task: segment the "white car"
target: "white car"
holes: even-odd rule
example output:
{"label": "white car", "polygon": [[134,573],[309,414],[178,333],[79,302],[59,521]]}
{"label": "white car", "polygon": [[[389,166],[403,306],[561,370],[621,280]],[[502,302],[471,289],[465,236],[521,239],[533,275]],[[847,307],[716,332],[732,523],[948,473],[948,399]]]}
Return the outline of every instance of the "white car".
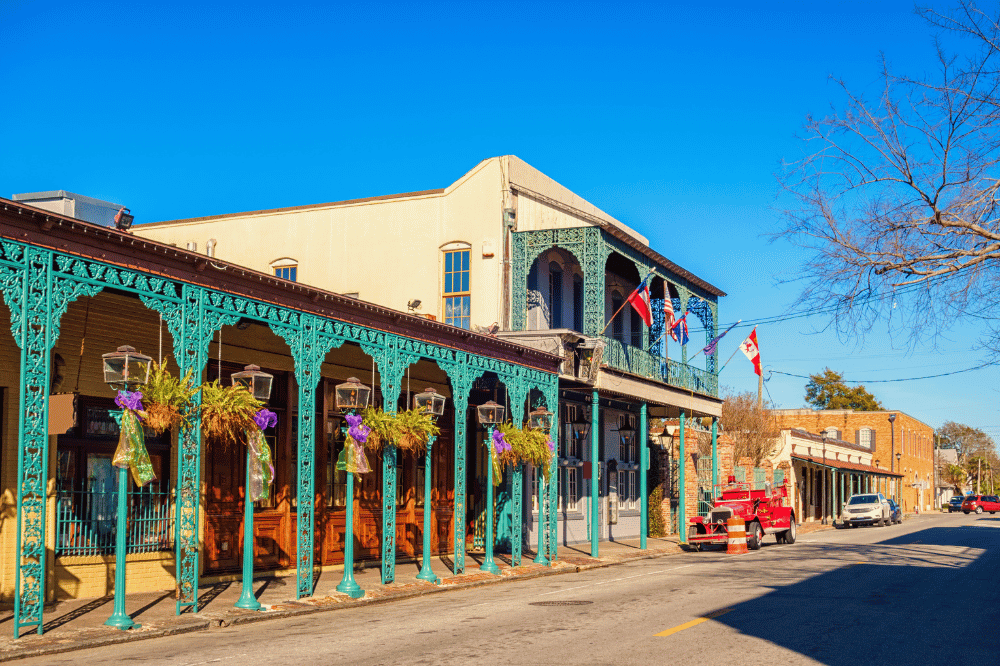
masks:
{"label": "white car", "polygon": [[891,510],[887,499],[880,493],[875,494],[862,494],[851,496],[844,505],[841,516],[842,525],[854,527],[858,525],[879,525],[886,526],[891,524]]}

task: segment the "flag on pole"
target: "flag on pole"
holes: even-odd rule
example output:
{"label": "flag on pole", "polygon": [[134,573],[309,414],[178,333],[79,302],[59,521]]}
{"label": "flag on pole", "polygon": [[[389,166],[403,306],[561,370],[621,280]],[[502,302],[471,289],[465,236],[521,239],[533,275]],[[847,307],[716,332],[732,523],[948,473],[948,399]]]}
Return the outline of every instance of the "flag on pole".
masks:
{"label": "flag on pole", "polygon": [[673,339],[683,345],[689,341],[688,328],[686,320],[687,312],[681,318],[677,320],[671,328],[670,334]]}
{"label": "flag on pole", "polygon": [[651,327],[652,323],[652,311],[650,305],[650,296],[648,284],[648,275],[630,295],[627,300],[639,315],[647,327]]}
{"label": "flag on pole", "polygon": [[670,330],[673,326],[675,322],[675,313],[673,308],[672,301],[668,294],[664,299],[664,305],[665,329]]}
{"label": "flag on pole", "polygon": [[758,376],[762,376],[761,362],[755,327],[747,338],[740,344],[740,349],[753,364],[755,372]]}
{"label": "flag on pole", "polygon": [[725,335],[741,322],[741,320],[739,320],[723,332],[712,339],[703,349],[706,356],[713,354],[716,350],[717,344]]}

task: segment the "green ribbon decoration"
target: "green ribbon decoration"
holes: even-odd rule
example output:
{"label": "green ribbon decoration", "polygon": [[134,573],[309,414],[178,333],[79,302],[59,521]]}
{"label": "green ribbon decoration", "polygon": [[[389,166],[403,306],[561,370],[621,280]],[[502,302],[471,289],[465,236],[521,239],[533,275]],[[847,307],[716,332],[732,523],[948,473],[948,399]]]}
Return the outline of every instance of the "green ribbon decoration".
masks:
{"label": "green ribbon decoration", "polygon": [[144,434],[139,415],[131,409],[124,408],[121,414],[119,443],[113,458],[113,464],[120,468],[129,467],[136,484],[141,487],[156,479],[144,441]]}
{"label": "green ribbon decoration", "polygon": [[248,447],[248,455],[251,456],[250,463],[250,498],[254,503],[270,496],[270,489],[274,476],[274,470],[270,448],[263,432],[260,428],[249,428],[246,432]]}

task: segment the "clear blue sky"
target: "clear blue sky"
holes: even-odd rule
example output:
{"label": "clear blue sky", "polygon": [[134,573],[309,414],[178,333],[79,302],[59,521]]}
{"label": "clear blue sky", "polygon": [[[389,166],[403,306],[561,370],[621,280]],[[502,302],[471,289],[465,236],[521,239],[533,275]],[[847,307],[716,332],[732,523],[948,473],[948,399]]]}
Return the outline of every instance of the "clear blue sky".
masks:
{"label": "clear blue sky", "polygon": [[[906,2],[673,3],[507,2],[472,8],[468,2],[375,3],[168,3],[0,2],[0,75],[7,89],[0,116],[0,195],[61,188],[126,204],[141,222],[337,200],[446,186],[487,156],[515,154],[651,239],[653,248],[731,294],[720,304],[722,322],[779,315],[790,307],[796,288],[777,282],[795,275],[799,251],[761,237],[778,223],[775,174],[782,158],[794,158],[802,148],[794,136],[808,113],[823,114],[837,96],[831,73],[862,87],[877,82],[880,50],[909,73],[931,66],[930,32]],[[827,323],[816,316],[762,327],[758,331],[765,367],[805,375],[829,365],[852,379],[891,379],[935,374],[978,364],[977,330],[957,321],[938,348],[909,348],[883,324],[861,342],[815,332]],[[995,368],[944,379],[867,385],[883,403],[935,426],[948,419],[964,422],[1000,436]],[[802,407],[805,380],[771,374],[767,390],[780,407]],[[757,390],[749,362],[737,355],[720,380],[736,390]],[[719,345],[724,359],[748,331],[738,328]]]}

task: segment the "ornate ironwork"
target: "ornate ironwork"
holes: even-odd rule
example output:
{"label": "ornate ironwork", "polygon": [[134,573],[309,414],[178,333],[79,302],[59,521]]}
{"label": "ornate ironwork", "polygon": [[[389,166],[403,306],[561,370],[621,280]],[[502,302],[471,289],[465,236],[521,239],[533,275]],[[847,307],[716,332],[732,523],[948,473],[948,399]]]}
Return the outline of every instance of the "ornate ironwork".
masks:
{"label": "ornate ironwork", "polygon": [[[522,539],[523,519],[523,491],[524,463],[519,463],[514,466],[510,478],[511,518],[511,558],[512,566],[521,566],[523,543]],[[524,427],[524,410],[526,398],[529,394],[529,389],[524,381],[519,378],[507,385],[511,408],[511,421],[517,427]]]}

